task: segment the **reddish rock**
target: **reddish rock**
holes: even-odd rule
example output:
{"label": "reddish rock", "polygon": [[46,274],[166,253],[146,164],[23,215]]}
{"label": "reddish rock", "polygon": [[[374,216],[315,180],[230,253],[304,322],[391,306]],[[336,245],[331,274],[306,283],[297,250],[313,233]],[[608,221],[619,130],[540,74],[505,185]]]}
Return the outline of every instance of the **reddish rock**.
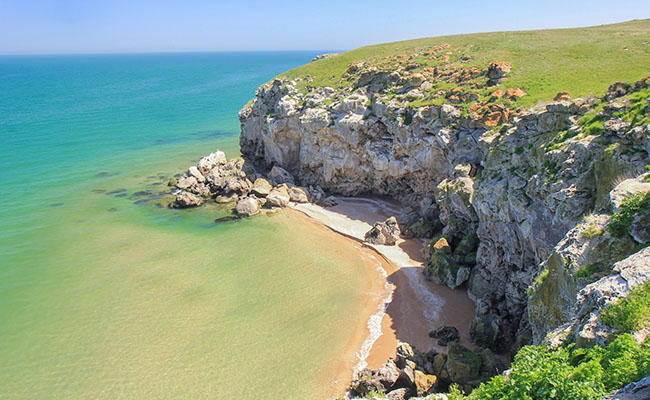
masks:
{"label": "reddish rock", "polygon": [[612,84],[611,84],[608,90],[606,97],[609,101],[616,98],[621,97],[627,94],[629,90],[629,85],[623,82],[616,82]]}
{"label": "reddish rock", "polygon": [[510,63],[506,62],[491,62],[488,66],[488,78],[491,83],[496,84],[500,82],[505,76],[505,75],[511,71],[511,67]]}
{"label": "reddish rock", "polygon": [[565,91],[561,91],[554,97],[554,101],[567,101],[571,99],[571,95],[567,92]]}
{"label": "reddish rock", "polygon": [[498,99],[503,97],[505,94],[504,90],[500,89],[498,89],[491,94],[491,95],[494,99]]}

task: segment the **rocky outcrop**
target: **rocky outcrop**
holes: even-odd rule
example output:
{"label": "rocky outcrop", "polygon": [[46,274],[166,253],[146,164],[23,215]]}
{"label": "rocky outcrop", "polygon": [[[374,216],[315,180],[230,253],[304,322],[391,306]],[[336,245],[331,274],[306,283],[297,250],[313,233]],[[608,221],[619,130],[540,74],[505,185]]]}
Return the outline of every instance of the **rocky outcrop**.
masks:
{"label": "rocky outcrop", "polygon": [[504,367],[503,363],[488,350],[482,350],[477,353],[455,342],[450,344],[448,354],[439,353],[432,350],[425,353],[419,351],[406,343],[399,343],[396,352],[396,357],[391,359],[376,371],[365,369],[357,373],[357,378],[352,382],[350,389],[353,395],[360,396],[365,396],[372,391],[386,394],[386,398],[396,397],[398,393],[405,399],[417,397],[434,396],[438,392],[447,390],[450,384],[455,384],[468,393],[488,378],[503,371]]}
{"label": "rocky outcrop", "polygon": [[[315,185],[346,196],[367,193],[391,196],[411,206],[419,214],[402,229],[408,236],[447,234],[449,249],[429,253],[428,278],[451,287],[467,284],[470,296],[477,302],[476,339],[482,337],[496,349],[499,342],[532,336],[531,331],[552,327],[529,327],[527,291],[544,264],[559,266],[557,257],[551,258],[557,244],[580,223],[584,216],[607,208],[610,190],[625,177],[637,177],[650,162],[650,128],[625,121],[627,110],[648,107],[630,97],[630,93],[649,90],[649,79],[630,85],[615,85],[605,99],[569,99],[568,95],[528,110],[512,110],[492,101],[478,99],[475,107],[467,90],[444,94],[451,104],[456,97],[470,104],[468,116],[453,104],[410,107],[407,100],[428,87],[430,72],[386,71],[362,63],[350,66],[344,78],[354,82],[352,86],[340,88],[303,86],[297,81],[274,80],[258,89],[255,101],[240,112],[242,153],[248,160],[264,166],[280,166],[296,177],[302,186]],[[483,70],[460,69],[438,72],[437,79],[484,76],[485,84],[503,84],[512,65],[496,61]],[[477,248],[461,257],[454,249],[464,237],[476,238]],[[556,290],[571,295],[569,286]],[[638,237],[645,235],[638,220]]]}
{"label": "rocky outcrop", "polygon": [[633,382],[618,390],[607,395],[601,400],[645,400],[650,399],[650,375],[636,382]]}
{"label": "rocky outcrop", "polygon": [[[584,217],[581,223],[567,233],[554,249],[550,257],[541,264],[536,280],[529,290],[528,315],[534,341],[538,343],[546,340],[556,346],[567,340],[575,341],[582,345],[606,344],[614,331],[602,325],[598,316],[603,307],[621,297],[626,297],[630,289],[649,278],[650,264],[648,248],[637,252],[639,245],[646,244],[631,234],[617,235],[611,229],[613,212],[620,213],[627,197],[650,193],[650,185],[645,185],[645,174],[638,178],[624,180],[611,190],[608,197],[610,202],[605,209]],[[636,214],[630,216],[631,231],[637,222],[648,214],[643,210],[637,210]]]}

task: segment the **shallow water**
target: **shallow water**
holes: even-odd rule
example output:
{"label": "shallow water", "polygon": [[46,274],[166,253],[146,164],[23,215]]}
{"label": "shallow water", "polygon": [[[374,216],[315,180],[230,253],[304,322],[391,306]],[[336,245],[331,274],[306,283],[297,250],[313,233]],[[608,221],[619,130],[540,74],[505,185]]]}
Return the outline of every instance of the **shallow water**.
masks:
{"label": "shallow water", "polygon": [[197,161],[200,156],[220,148],[237,155],[238,110],[253,96],[256,87],[276,74],[313,58],[314,52],[260,53],[38,57],[0,57],[0,177],[4,193],[0,209],[0,399],[46,398],[239,398],[320,398],[323,392],[322,372],[347,344],[345,327],[358,323],[369,273],[353,247],[343,248],[283,213],[216,225],[213,219],[230,214],[230,208],[214,204],[195,210],[173,210],[156,207],[168,179]]}

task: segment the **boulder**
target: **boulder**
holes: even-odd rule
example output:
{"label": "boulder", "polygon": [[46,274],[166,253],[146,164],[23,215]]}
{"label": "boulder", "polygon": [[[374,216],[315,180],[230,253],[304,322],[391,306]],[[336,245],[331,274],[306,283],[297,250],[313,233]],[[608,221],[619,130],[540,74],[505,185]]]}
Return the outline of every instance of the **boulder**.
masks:
{"label": "boulder", "polygon": [[182,176],[177,182],[176,186],[180,189],[186,190],[189,189],[194,186],[197,185],[198,182],[196,178],[192,176]]}
{"label": "boulder", "polygon": [[268,174],[268,178],[273,184],[278,185],[285,183],[289,183],[294,184],[295,182],[293,176],[289,172],[282,168],[278,166],[274,166]]}
{"label": "boulder", "polygon": [[385,221],[376,223],[371,230],[366,233],[364,237],[364,241],[377,245],[394,245],[400,236],[400,230],[396,217],[390,217]]}
{"label": "boulder", "polygon": [[201,197],[189,192],[185,191],[180,191],[176,196],[175,205],[180,208],[184,208],[195,207],[201,205],[202,201]]}
{"label": "boulder", "polygon": [[371,391],[380,392],[384,393],[386,390],[385,386],[382,384],[380,378],[374,374],[371,370],[367,369],[358,372],[357,377],[350,385],[350,390],[352,394],[364,397]]}
{"label": "boulder", "polygon": [[291,187],[288,191],[290,198],[291,202],[301,203],[305,203],[309,202],[309,199],[306,192],[302,189],[298,187]]}
{"label": "boulder", "polygon": [[261,197],[265,197],[270,193],[273,188],[272,186],[266,179],[262,178],[257,178],[254,183],[251,190],[254,195]]}
{"label": "boulder", "polygon": [[460,335],[457,328],[450,326],[442,326],[434,330],[429,333],[429,337],[439,339],[438,344],[442,346],[447,346],[448,343],[453,342],[458,342],[460,339]]}
{"label": "boulder", "polygon": [[260,210],[259,205],[257,200],[254,196],[245,197],[240,199],[237,203],[235,209],[237,213],[242,215],[251,216],[258,214]]}
{"label": "boulder", "polygon": [[397,346],[395,364],[400,368],[404,368],[406,364],[406,361],[414,361],[415,355],[413,348],[408,343],[404,342],[399,342]]}
{"label": "boulder", "polygon": [[409,398],[409,390],[406,388],[400,388],[387,393],[385,398],[389,400],[405,400]]}
{"label": "boulder", "polygon": [[511,67],[510,63],[506,62],[492,62],[488,64],[488,76],[490,84],[497,84],[511,71]]}
{"label": "boulder", "polygon": [[480,380],[480,373],[481,359],[476,353],[469,349],[456,343],[452,343],[448,349],[448,353],[447,370],[452,381],[459,384],[470,384]]}
{"label": "boulder", "polygon": [[199,171],[197,167],[193,166],[190,166],[188,170],[188,175],[194,177],[198,182],[202,183],[206,180],[202,173]]}
{"label": "boulder", "polygon": [[433,388],[437,381],[437,377],[434,375],[427,374],[421,371],[416,369],[415,372],[415,377],[414,381],[416,388],[418,396],[423,396],[429,393]]}
{"label": "boulder", "polygon": [[205,176],[213,169],[217,166],[226,164],[227,160],[224,152],[220,151],[215,152],[210,154],[200,159],[197,165],[197,169]]}
{"label": "boulder", "polygon": [[391,358],[377,370],[376,375],[379,378],[382,385],[388,389],[392,388],[400,377],[401,371],[396,365],[392,358]]}
{"label": "boulder", "polygon": [[239,197],[237,193],[232,193],[228,195],[220,195],[215,198],[216,203],[224,204],[238,201]]}
{"label": "boulder", "polygon": [[558,101],[567,101],[571,99],[571,97],[569,93],[565,91],[562,91],[557,93],[553,100],[557,102]]}
{"label": "boulder", "polygon": [[234,178],[229,178],[225,181],[223,189],[225,193],[232,193],[232,192],[241,194],[245,195],[249,193],[252,187],[251,183],[248,179],[244,178],[238,178],[232,177]]}
{"label": "boulder", "polygon": [[272,190],[266,198],[266,202],[265,207],[278,207],[283,208],[287,206],[290,200],[290,198],[287,187],[286,185],[280,185]]}
{"label": "boulder", "polygon": [[318,204],[324,207],[332,207],[337,205],[338,203],[337,199],[333,196],[328,196],[319,201]]}

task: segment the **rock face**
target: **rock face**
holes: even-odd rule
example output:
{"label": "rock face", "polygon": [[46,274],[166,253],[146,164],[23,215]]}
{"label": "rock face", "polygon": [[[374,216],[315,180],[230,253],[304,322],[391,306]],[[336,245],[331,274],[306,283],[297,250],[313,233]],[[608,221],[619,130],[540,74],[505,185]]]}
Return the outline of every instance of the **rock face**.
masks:
{"label": "rock face", "polygon": [[400,236],[400,229],[396,217],[390,217],[385,221],[376,223],[371,230],[366,233],[363,240],[371,244],[382,245],[394,245]]}
{"label": "rock face", "polygon": [[638,381],[627,385],[621,389],[609,394],[602,399],[604,400],[645,400],[650,399],[650,375]]}
{"label": "rock face", "polygon": [[[467,284],[469,295],[477,302],[476,338],[495,338],[493,346],[505,337],[531,337],[538,338],[556,323],[530,327],[527,290],[547,263],[558,276],[563,273],[557,257],[550,259],[560,241],[579,224],[584,216],[594,212],[612,213],[609,193],[623,178],[640,176],[650,162],[650,126],[633,126],[620,117],[632,107],[631,92],[649,90],[650,80],[614,85],[598,110],[593,110],[598,99],[571,99],[562,95],[555,101],[517,113],[498,103],[481,103],[466,118],[459,107],[449,104],[412,108],[389,94],[388,89],[413,96],[429,82],[419,74],[383,71],[352,64],[347,73],[359,77],[351,87],[339,89],[324,87],[300,89],[297,81],[274,80],[258,88],[255,101],[240,112],[242,153],[246,159],[268,167],[281,167],[306,186],[312,185],[345,195],[368,193],[392,196],[418,210],[418,217],[403,229],[411,235],[447,235],[449,250],[429,253],[428,278],[451,287]],[[467,70],[467,74],[484,74],[490,85],[507,82],[510,64],[495,61],[484,71]],[[463,255],[456,250],[463,237],[475,238],[476,248]],[[570,300],[549,319],[561,324],[571,312]],[[561,298],[571,298],[576,290],[571,289],[568,285],[548,290],[546,294],[561,293]],[[471,94],[453,90],[446,98],[452,103],[457,99],[471,101]],[[634,231],[638,238],[646,237],[641,228]],[[627,246],[613,240],[611,246]],[[281,170],[276,176],[288,178]],[[497,95],[507,97],[507,89]],[[442,233],[436,230],[442,222]]]}
{"label": "rock face", "polygon": [[[541,264],[537,279],[529,290],[528,315],[534,341],[538,343],[546,340],[555,346],[572,339],[582,345],[605,344],[613,331],[601,324],[599,317],[601,308],[619,298],[627,296],[631,288],[649,279],[650,262],[648,248],[637,252],[639,244],[645,244],[632,233],[618,237],[609,232],[608,226],[612,219],[612,214],[606,210],[585,216],[581,224],[569,231],[553,250],[551,256]],[[608,208],[619,211],[625,197],[650,192],[650,186],[644,186],[645,176],[637,179],[624,180],[610,191]],[[639,212],[630,221],[632,231],[646,214]]]}

